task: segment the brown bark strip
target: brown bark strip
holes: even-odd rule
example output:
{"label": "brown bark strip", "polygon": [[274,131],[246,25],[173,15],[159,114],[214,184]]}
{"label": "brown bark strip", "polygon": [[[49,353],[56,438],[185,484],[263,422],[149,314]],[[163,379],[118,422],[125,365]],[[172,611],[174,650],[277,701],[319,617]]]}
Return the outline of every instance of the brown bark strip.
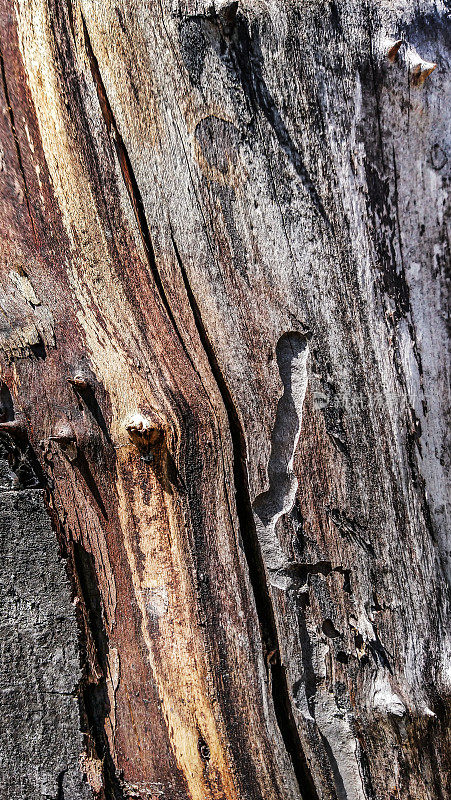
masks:
{"label": "brown bark strip", "polygon": [[168,316],[169,320],[180,343],[193,368],[197,373],[197,369],[187,348],[171,307],[156,260],[155,253],[141,195],[127,151],[113,115],[99,68],[97,60],[93,51],[85,21],[81,13],[85,46],[88,55],[91,71],[104,121],[109,135],[113,141],[120,166],[122,175],[132,206],[149,267],[155,283],[159,297]]}
{"label": "brown bark strip", "polygon": [[22,178],[25,200],[35,242],[37,247],[39,246],[33,216],[31,212],[30,200],[20,147],[15,125],[14,114],[9,95],[4,62],[2,46],[0,37],[0,68],[2,83],[11,130],[16,150],[18,163]]}
{"label": "brown bark strip", "polygon": [[89,60],[91,71],[104,121],[109,135],[113,141],[119,162],[122,174],[130,199],[150,269],[159,293],[161,300],[171,322],[181,342],[182,342],[156,263],[154,250],[140,192],[126,148],[115,121],[102,79],[97,60],[93,52],[86,25],[83,15],[81,15],[85,45]]}

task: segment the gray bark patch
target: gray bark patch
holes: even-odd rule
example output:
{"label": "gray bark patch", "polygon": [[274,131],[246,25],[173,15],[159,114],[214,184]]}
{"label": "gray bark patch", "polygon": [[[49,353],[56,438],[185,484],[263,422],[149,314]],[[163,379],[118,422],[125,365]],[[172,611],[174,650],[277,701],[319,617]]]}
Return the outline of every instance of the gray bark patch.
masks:
{"label": "gray bark patch", "polygon": [[56,538],[46,511],[42,491],[25,489],[21,491],[1,491],[0,496],[0,711],[2,722],[0,730],[0,796],[14,800],[88,800],[92,795],[80,772],[79,759],[83,746],[76,691],[81,675],[79,664],[75,612],[70,600],[70,589],[62,561],[58,558]]}

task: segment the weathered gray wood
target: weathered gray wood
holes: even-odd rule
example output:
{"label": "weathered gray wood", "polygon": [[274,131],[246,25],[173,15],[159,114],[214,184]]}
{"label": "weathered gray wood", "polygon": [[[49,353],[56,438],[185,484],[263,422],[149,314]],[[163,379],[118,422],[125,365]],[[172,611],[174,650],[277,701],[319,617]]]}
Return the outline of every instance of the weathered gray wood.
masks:
{"label": "weathered gray wood", "polygon": [[0,781],[1,797],[17,800],[25,798],[91,798],[92,794],[82,774],[80,756],[83,749],[77,693],[81,679],[76,628],[75,610],[71,602],[70,585],[59,557],[57,542],[44,501],[44,491],[38,488],[26,488],[27,484],[40,485],[30,466],[25,474],[10,468],[17,450],[8,436],[0,434],[0,465],[2,472],[0,495],[0,601],[1,724],[0,743],[1,762]]}
{"label": "weathered gray wood", "polygon": [[[439,799],[449,794],[450,641],[449,636],[449,400],[447,187],[449,183],[449,35],[446,14],[438,2],[194,2],[16,0],[14,12],[1,0],[1,34],[4,113],[0,121],[4,312],[2,375],[15,401],[4,419],[22,424],[20,440],[39,460],[76,599],[82,673],[79,689],[84,757],[93,793],[100,797],[237,798]],[[80,681],[68,660],[67,681]]]}

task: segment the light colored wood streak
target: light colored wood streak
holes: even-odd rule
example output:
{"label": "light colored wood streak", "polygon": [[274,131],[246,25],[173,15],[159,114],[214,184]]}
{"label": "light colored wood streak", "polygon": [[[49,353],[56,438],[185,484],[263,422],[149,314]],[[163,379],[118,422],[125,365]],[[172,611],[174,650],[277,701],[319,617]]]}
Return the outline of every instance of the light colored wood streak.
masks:
{"label": "light colored wood streak", "polygon": [[[191,797],[201,800],[207,796],[214,798],[234,798],[236,793],[230,768],[224,757],[223,744],[211,709],[202,641],[196,617],[196,604],[189,567],[185,562],[188,550],[180,542],[186,534],[183,530],[183,523],[158,481],[141,462],[134,447],[120,449],[118,490],[120,499],[119,512],[136,596],[142,617],[142,631],[177,761],[186,777]],[[199,751],[199,737],[207,743],[211,756],[207,770]],[[143,563],[141,567],[136,563],[136,548],[142,553]],[[137,487],[146,482],[146,501]],[[121,471],[126,475],[126,482],[121,482]],[[133,546],[129,537],[134,536]]]}

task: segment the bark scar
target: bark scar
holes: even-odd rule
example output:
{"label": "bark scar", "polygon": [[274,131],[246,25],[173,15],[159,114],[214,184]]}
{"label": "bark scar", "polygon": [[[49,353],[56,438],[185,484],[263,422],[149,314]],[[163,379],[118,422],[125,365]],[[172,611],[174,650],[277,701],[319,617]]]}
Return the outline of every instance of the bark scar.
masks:
{"label": "bark scar", "polygon": [[253,506],[256,522],[257,533],[271,584],[283,589],[288,587],[291,578],[285,573],[290,564],[290,560],[281,548],[276,531],[277,520],[293,508],[298,485],[298,481],[293,471],[293,461],[300,433],[302,418],[302,410],[307,384],[307,368],[308,344],[305,336],[298,333],[287,333],[280,338],[276,350],[279,372],[284,388],[283,394],[278,403],[275,422],[271,438],[271,452],[268,465],[269,488],[255,499]]}

